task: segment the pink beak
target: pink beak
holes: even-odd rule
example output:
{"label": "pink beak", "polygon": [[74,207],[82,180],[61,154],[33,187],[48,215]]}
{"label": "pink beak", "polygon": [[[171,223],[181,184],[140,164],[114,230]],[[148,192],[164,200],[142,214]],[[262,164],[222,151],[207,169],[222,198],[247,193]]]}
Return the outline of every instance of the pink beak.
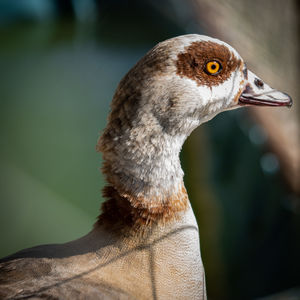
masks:
{"label": "pink beak", "polygon": [[279,91],[272,88],[266,84],[254,74],[250,71],[248,71],[248,82],[246,85],[245,89],[241,95],[239,99],[239,105],[247,105],[270,106],[283,106],[292,107],[292,100],[290,96],[285,93]]}

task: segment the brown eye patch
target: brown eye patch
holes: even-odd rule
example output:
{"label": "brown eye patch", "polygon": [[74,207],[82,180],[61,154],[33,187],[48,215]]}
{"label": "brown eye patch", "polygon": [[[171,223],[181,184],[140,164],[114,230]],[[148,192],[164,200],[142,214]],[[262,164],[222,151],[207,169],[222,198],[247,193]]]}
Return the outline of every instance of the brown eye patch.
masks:
{"label": "brown eye patch", "polygon": [[[206,85],[210,87],[218,85],[224,82],[230,77],[232,72],[236,70],[241,64],[241,60],[235,57],[233,53],[224,45],[222,45],[212,42],[202,41],[204,42],[194,42],[189,46],[185,49],[186,51],[178,54],[176,64],[177,70],[177,74],[182,77],[187,77],[191,79],[196,81],[198,85]],[[222,65],[222,70],[215,75],[216,76],[211,76],[207,71],[206,73],[207,67],[206,66],[208,61],[219,61]]]}

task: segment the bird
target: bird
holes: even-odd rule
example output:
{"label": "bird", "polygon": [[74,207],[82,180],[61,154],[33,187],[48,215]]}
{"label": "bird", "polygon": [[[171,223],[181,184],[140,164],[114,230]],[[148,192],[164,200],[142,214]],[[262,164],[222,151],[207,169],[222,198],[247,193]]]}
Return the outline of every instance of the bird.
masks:
{"label": "bird", "polygon": [[179,154],[185,141],[193,130],[219,113],[245,106],[291,107],[292,99],[287,94],[272,88],[247,68],[245,62],[235,49],[228,44],[215,38],[196,34],[188,34],[169,39],[157,44],[125,75],[118,85],[112,100],[107,125],[97,143],[96,149],[102,153],[103,161],[102,171],[106,178],[106,185],[103,189],[102,211],[91,231],[79,239],[62,244],[42,245],[20,251],[0,260],[0,299],[188,299],[207,299],[204,268],[201,256],[198,227],[183,180],[184,174],[181,167]]}

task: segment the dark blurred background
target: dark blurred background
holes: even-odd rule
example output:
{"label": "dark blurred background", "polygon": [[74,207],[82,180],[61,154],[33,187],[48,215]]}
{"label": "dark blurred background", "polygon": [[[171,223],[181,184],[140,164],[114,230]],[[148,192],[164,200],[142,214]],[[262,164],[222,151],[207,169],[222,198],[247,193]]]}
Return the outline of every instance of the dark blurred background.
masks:
{"label": "dark blurred background", "polygon": [[102,199],[101,192],[104,182],[100,171],[101,157],[95,150],[97,138],[105,126],[110,103],[115,89],[122,76],[151,48],[160,41],[177,35],[189,33],[207,34],[224,40],[234,46],[247,62],[249,68],[271,85],[292,95],[295,104],[292,109],[242,109],[222,114],[196,130],[186,142],[181,157],[186,176],[185,181],[200,228],[202,257],[205,265],[209,299],[300,299],[300,207],[299,100],[299,3],[295,0],[226,0],[163,0],[159,1],[83,0],[0,0],[0,241],[0,257],[24,248],[43,243],[64,242],[77,238],[90,230],[97,217]]}

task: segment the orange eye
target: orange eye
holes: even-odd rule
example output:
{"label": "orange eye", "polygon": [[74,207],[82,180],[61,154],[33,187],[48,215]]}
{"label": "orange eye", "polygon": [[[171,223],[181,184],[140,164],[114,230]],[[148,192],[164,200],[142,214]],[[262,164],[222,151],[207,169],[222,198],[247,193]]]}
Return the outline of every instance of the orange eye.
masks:
{"label": "orange eye", "polygon": [[219,73],[222,69],[222,67],[220,63],[218,61],[214,60],[212,61],[210,61],[206,64],[205,69],[206,73],[211,75],[215,75]]}

